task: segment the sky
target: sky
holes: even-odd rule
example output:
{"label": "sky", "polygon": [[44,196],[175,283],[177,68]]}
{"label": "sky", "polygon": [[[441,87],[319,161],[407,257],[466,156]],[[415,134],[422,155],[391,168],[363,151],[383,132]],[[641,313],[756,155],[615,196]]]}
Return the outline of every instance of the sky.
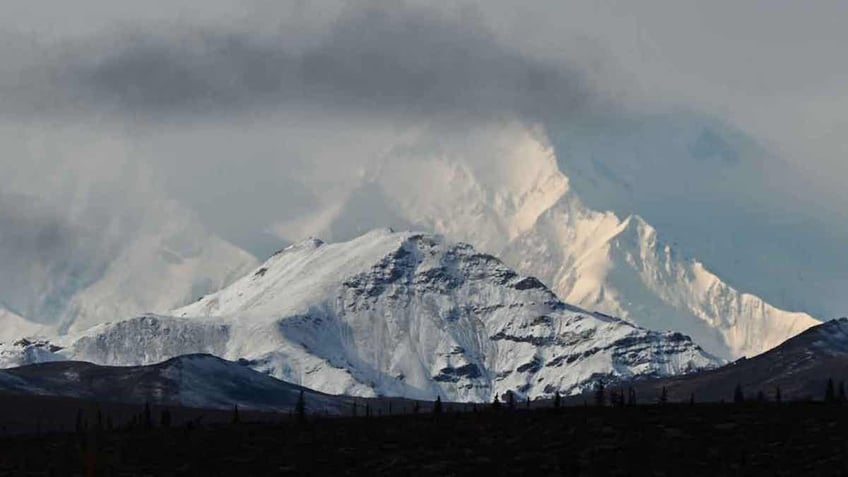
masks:
{"label": "sky", "polygon": [[[847,174],[848,63],[842,61],[848,3],[836,0],[662,1],[520,1],[403,2],[163,0],[140,2],[116,0],[4,0],[0,28],[0,217],[7,249],[34,243],[28,237],[56,237],[104,227],[105,215],[150,215],[144,206],[163,194],[185,204],[212,231],[261,257],[298,233],[280,227],[342,196],[409,130],[436,127],[454,131],[504,120],[545,127],[553,140],[577,118],[595,117],[614,125],[623,118],[683,118],[695,113],[742,132],[768,152],[764,168],[780,171],[772,186],[751,187],[756,201],[789,204],[823,225],[845,218],[848,202],[843,183]],[[650,179],[653,196],[662,197],[665,184],[681,182],[680,170],[662,165]],[[674,227],[672,212],[655,218]]]}

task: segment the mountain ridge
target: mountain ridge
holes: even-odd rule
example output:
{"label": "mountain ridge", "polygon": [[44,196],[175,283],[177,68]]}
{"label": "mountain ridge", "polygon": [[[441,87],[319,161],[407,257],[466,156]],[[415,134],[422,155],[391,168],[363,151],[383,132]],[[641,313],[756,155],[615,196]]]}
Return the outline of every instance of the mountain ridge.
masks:
{"label": "mountain ridge", "polygon": [[66,356],[106,364],[143,364],[190,351],[210,352],[229,359],[243,359],[262,372],[324,392],[362,396],[380,395],[430,399],[437,395],[456,401],[487,401],[508,390],[531,397],[578,392],[605,375],[668,375],[714,366],[720,362],[680,333],[647,331],[627,322],[566,304],[537,279],[517,274],[493,256],[479,252],[468,244],[455,244],[437,235],[381,229],[348,242],[326,244],[313,238],[291,245],[230,286],[166,316],[151,315],[103,325],[68,344]]}

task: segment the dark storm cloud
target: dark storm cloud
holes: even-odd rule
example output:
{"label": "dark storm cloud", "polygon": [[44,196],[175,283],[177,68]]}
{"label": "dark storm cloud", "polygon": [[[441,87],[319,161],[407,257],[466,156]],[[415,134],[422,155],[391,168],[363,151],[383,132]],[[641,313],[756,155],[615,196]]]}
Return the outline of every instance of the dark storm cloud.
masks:
{"label": "dark storm cloud", "polygon": [[566,66],[544,62],[524,55],[499,43],[473,14],[447,14],[423,9],[399,7],[360,9],[343,14],[321,38],[306,47],[291,46],[282,35],[262,35],[245,31],[195,30],[191,31],[145,32],[117,38],[101,38],[65,57],[51,76],[51,84],[58,94],[79,104],[97,105],[128,114],[148,116],[225,113],[242,110],[293,108],[317,108],[323,110],[349,110],[359,113],[518,115],[536,120],[573,111],[588,103],[590,92],[579,72]]}

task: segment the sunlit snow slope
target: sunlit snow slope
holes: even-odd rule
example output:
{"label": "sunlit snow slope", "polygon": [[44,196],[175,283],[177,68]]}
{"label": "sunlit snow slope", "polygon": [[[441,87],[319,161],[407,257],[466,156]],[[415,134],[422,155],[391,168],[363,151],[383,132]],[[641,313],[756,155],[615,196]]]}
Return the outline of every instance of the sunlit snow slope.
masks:
{"label": "sunlit snow slope", "polygon": [[[463,131],[460,140],[448,134],[422,133],[384,154],[385,159],[348,198],[307,220],[291,224],[292,234],[302,233],[339,238],[346,238],[345,217],[358,216],[362,221],[379,223],[381,219],[397,226],[439,231],[451,239],[470,242],[483,251],[494,254],[521,273],[536,276],[564,300],[584,308],[621,316],[649,329],[682,331],[713,353],[726,358],[755,355],[818,323],[812,316],[777,309],[757,297],[729,286],[697,260],[683,255],[662,240],[661,234],[638,216],[620,217],[613,213],[592,210],[583,204],[558,166],[552,149],[547,145],[543,135],[513,124],[490,131]],[[385,203],[389,211],[373,207],[373,203]]]}

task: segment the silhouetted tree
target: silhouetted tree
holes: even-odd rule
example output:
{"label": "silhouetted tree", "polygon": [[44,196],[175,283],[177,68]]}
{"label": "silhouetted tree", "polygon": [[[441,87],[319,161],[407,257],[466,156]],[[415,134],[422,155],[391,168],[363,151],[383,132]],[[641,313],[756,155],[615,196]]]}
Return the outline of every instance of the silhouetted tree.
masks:
{"label": "silhouetted tree", "polygon": [[390,401],[388,404],[388,415],[392,415],[392,404]]}
{"label": "silhouetted tree", "polygon": [[83,409],[78,409],[76,416],[75,427],[76,432],[78,433],[82,433],[85,429],[84,428],[84,414],[82,410]]}
{"label": "silhouetted tree", "polygon": [[695,402],[695,397],[694,392],[692,392],[690,393],[689,404],[690,406],[694,406]]}
{"label": "silhouetted tree", "polygon": [[598,406],[604,406],[606,401],[605,388],[603,382],[599,381],[596,385],[595,394],[595,404]]}
{"label": "silhouetted tree", "polygon": [[418,414],[420,411],[420,403],[416,401],[414,404],[413,409],[413,413]]}
{"label": "silhouetted tree", "polygon": [[664,405],[668,403],[668,396],[667,389],[664,385],[661,389],[661,392],[659,397],[659,401],[658,401],[660,405]]}
{"label": "silhouetted tree", "polygon": [[832,403],[835,402],[835,396],[834,383],[832,378],[829,378],[827,382],[824,401],[828,403]]}
{"label": "silhouetted tree", "polygon": [[779,386],[777,386],[775,390],[775,402],[779,404],[782,403],[782,399],[781,390]]}
{"label": "silhouetted tree", "polygon": [[530,409],[531,402],[529,397],[526,397],[526,409]]}
{"label": "silhouetted tree", "polygon": [[171,414],[169,410],[168,409],[164,409],[161,413],[160,419],[160,423],[161,427],[165,428],[169,428],[171,424]]}
{"label": "silhouetted tree", "polygon": [[371,417],[371,411],[370,404],[368,403],[366,403],[365,408],[365,417]]}
{"label": "silhouetted tree", "polygon": [[441,414],[443,410],[442,402],[440,396],[437,396],[432,410],[433,414]]}
{"label": "silhouetted tree", "polygon": [[557,390],[554,397],[554,408],[556,409],[560,409],[561,407],[561,396],[558,390]]}
{"label": "silhouetted tree", "polygon": [[628,405],[633,406],[637,404],[636,396],[636,392],[634,388],[630,387],[628,390]]}
{"label": "silhouetted tree", "polygon": [[759,390],[757,394],[757,402],[761,403],[765,403],[766,402],[766,398],[765,395],[762,390]]}
{"label": "silhouetted tree", "polygon": [[97,430],[102,432],[103,428],[103,416],[101,411],[98,407],[97,412]]}
{"label": "silhouetted tree", "polygon": [[617,406],[618,404],[618,391],[614,388],[609,391],[609,402],[611,406]]}
{"label": "silhouetted tree", "polygon": [[744,403],[745,399],[741,384],[738,383],[735,388],[734,393],[734,403]]}
{"label": "silhouetted tree", "polygon": [[298,400],[295,407],[295,412],[298,420],[302,422],[306,419],[306,413],[304,392],[302,389],[299,394]]}
{"label": "silhouetted tree", "polygon": [[240,423],[240,418],[238,405],[234,405],[232,412],[231,421],[232,424],[236,424]]}
{"label": "silhouetted tree", "polygon": [[838,394],[837,399],[839,403],[845,403],[846,401],[846,394],[844,381],[840,381],[838,387]]}
{"label": "silhouetted tree", "polygon": [[153,427],[153,423],[151,410],[149,402],[146,402],[143,417],[143,424],[144,428],[149,430]]}
{"label": "silhouetted tree", "polygon": [[[357,417],[357,403],[354,401],[352,405],[352,415],[353,417]],[[418,410],[414,411],[417,412],[417,411]],[[417,402],[416,405],[417,407]]]}
{"label": "silhouetted tree", "polygon": [[492,409],[497,411],[501,409],[501,402],[500,402],[498,394],[496,393],[493,400],[492,405]]}
{"label": "silhouetted tree", "polygon": [[514,410],[515,408],[515,399],[514,394],[511,390],[506,392],[507,398],[507,406],[509,410]]}

